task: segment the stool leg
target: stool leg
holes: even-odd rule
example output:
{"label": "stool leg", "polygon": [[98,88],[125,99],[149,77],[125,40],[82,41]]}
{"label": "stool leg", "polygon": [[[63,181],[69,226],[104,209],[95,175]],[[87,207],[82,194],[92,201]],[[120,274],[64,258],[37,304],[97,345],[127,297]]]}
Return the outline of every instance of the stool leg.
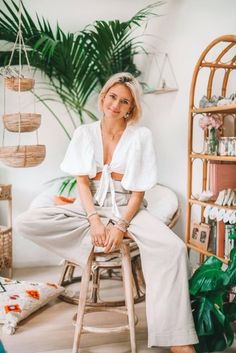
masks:
{"label": "stool leg", "polygon": [[68,268],[68,262],[66,259],[63,266],[63,269],[58,283],[59,285],[63,285],[63,283],[64,283]]}
{"label": "stool leg", "polygon": [[74,337],[73,348],[72,353],[77,353],[78,351],[79,346],[80,342],[80,337],[82,332],[82,328],[85,309],[86,304],[86,300],[89,283],[91,273],[92,263],[94,255],[93,248],[89,257],[87,264],[83,271],[80,290],[79,301],[76,320]]}
{"label": "stool leg", "polygon": [[94,269],[92,275],[92,285],[91,302],[94,303],[98,303],[99,297],[100,275],[99,267],[98,267]]}
{"label": "stool leg", "polygon": [[136,349],[135,328],[135,323],[134,306],[134,302],[132,288],[132,278],[131,261],[129,245],[123,244],[121,245],[122,259],[122,263],[123,281],[125,292],[125,298],[128,314],[128,319],[130,332],[131,350],[132,353],[136,353]]}

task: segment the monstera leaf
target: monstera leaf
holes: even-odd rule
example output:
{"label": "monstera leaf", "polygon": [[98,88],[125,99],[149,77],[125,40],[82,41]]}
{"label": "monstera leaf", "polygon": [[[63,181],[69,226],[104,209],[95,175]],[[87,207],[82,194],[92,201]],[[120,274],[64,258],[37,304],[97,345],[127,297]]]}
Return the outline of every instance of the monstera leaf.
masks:
{"label": "monstera leaf", "polygon": [[199,341],[195,348],[198,353],[217,352],[222,351],[231,346],[234,340],[234,332],[232,326],[232,321],[236,320],[236,296],[232,302],[225,302],[231,287],[236,286],[236,278],[235,274],[236,262],[236,247],[231,252],[228,267],[225,269],[221,261],[213,256],[209,257],[198,269],[194,274],[190,280],[190,291],[192,308],[196,331],[198,335]]}

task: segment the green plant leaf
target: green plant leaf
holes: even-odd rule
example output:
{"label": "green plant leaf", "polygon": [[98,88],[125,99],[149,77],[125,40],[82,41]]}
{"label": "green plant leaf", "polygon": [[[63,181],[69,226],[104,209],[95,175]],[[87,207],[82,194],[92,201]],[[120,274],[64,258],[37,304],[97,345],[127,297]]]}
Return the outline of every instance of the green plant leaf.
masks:
{"label": "green plant leaf", "polygon": [[204,296],[194,299],[192,306],[193,310],[193,314],[196,330],[198,335],[201,336],[209,335],[214,333],[214,320],[213,322],[212,318],[214,315],[223,328],[224,325],[225,317],[224,315],[214,303],[207,297]]}
{"label": "green plant leaf", "polygon": [[224,284],[227,280],[227,275],[222,269],[222,262],[214,256],[211,256],[197,269],[191,278],[189,282],[190,292],[193,295],[203,292],[207,292],[224,289]]}
{"label": "green plant leaf", "polygon": [[[88,116],[93,120],[97,119],[96,115],[86,107],[88,101],[92,94],[97,92],[109,77],[113,74],[120,71],[128,71],[132,73],[137,77],[141,74],[134,62],[134,57],[139,51],[143,51],[143,43],[135,37],[133,32],[135,28],[152,16],[156,16],[156,9],[164,4],[164,1],[159,1],[141,10],[128,21],[122,22],[118,20],[112,21],[97,21],[92,25],[87,26],[84,30],[76,33],[65,33],[57,23],[55,34],[48,21],[44,18],[40,19],[36,13],[37,22],[33,20],[27,11],[24,4],[22,10],[22,32],[28,51],[29,60],[32,66],[40,70],[49,78],[50,86],[50,90],[57,95],[66,107],[68,112],[72,111],[75,112],[80,122],[84,122],[84,116]],[[16,33],[18,26],[18,6],[14,0],[11,0],[11,5],[8,5],[6,0],[1,0],[6,8],[0,10],[0,27],[1,39],[13,43],[16,37]],[[4,52],[0,50],[0,66],[5,65],[9,60],[9,52]],[[12,65],[18,64],[18,54],[16,49],[12,61]],[[68,136],[64,123],[64,117],[60,119],[60,124]],[[21,64],[25,64],[25,59],[23,55]]]}
{"label": "green plant leaf", "polygon": [[232,286],[236,286],[236,247],[235,247],[231,250],[230,255],[230,260],[228,264],[228,266],[225,272],[226,277],[225,278],[225,283],[223,284],[229,288]]}
{"label": "green plant leaf", "polygon": [[202,296],[194,299],[192,303],[193,313],[196,331],[198,335],[199,340],[199,344],[196,345],[196,351],[200,353],[207,352],[211,352],[222,351],[231,346],[233,342],[234,338],[234,333],[230,324],[230,321],[226,314],[224,314],[212,300],[207,297]]}

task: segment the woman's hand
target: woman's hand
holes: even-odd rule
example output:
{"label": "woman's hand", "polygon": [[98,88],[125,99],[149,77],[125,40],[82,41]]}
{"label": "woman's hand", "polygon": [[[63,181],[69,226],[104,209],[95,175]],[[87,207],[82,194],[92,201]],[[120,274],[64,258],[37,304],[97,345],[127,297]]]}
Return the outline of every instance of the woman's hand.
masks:
{"label": "woman's hand", "polygon": [[120,246],[122,242],[125,235],[126,234],[112,225],[110,223],[106,228],[106,240],[104,246],[105,246],[104,251],[106,253],[108,253],[115,250],[115,249],[120,248]]}
{"label": "woman's hand", "polygon": [[106,235],[106,229],[105,227],[98,216],[93,216],[95,217],[91,217],[90,224],[90,231],[92,243],[95,246],[105,247]]}

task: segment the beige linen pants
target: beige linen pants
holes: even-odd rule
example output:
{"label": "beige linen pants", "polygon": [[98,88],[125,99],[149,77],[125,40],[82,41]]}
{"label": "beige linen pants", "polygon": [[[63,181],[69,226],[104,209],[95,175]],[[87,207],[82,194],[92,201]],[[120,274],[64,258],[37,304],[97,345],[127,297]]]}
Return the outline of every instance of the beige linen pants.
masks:
{"label": "beige linen pants", "polygon": [[[141,208],[130,224],[129,230],[132,234],[140,249],[142,267],[146,285],[146,309],[148,329],[148,346],[167,346],[193,344],[198,342],[194,326],[191,310],[188,287],[188,261],[186,248],[184,242],[164,224],[148,212],[145,208]],[[83,267],[85,265],[92,248],[89,231],[90,227],[84,210],[79,200],[73,204],[43,208],[30,209],[18,217],[16,221],[16,232],[38,244],[52,251],[65,259],[76,261]],[[115,181],[116,201],[122,215],[130,197],[130,193],[123,189],[120,183]],[[114,218],[111,211],[111,196],[109,192],[102,208],[95,204],[102,221],[106,224],[110,218]],[[95,193],[98,182],[91,182],[91,190]]]}

